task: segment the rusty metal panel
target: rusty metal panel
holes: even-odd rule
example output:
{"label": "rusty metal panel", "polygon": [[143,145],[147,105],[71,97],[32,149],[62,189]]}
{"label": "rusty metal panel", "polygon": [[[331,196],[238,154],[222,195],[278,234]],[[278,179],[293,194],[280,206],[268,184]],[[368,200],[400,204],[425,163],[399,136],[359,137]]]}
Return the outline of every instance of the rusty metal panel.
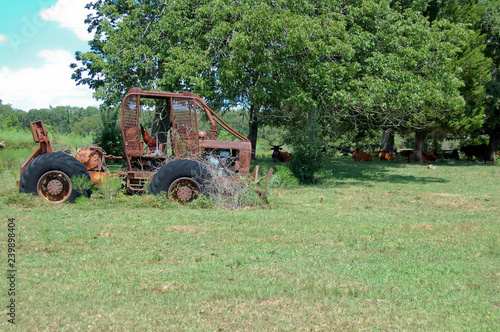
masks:
{"label": "rusty metal panel", "polygon": [[96,171],[89,171],[89,174],[92,182],[97,186],[99,186],[103,180],[111,176],[108,172]]}
{"label": "rusty metal panel", "polygon": [[139,107],[140,98],[135,95],[131,95],[126,97],[122,104],[122,133],[124,148],[124,153],[128,156],[130,155],[135,156],[139,156],[143,154],[143,146],[141,141],[138,127]]}
{"label": "rusty metal panel", "polygon": [[233,153],[237,151],[235,163],[235,169],[238,173],[238,174],[247,179],[249,175],[250,164],[251,160],[251,152],[252,150],[250,141],[243,142],[233,141],[222,141],[212,140],[208,140],[200,140],[200,145],[202,149],[214,149],[229,150],[233,150]]}
{"label": "rusty metal panel", "polygon": [[88,171],[104,171],[104,153],[101,147],[90,147],[79,150],[74,157],[81,162]]}
{"label": "rusty metal panel", "polygon": [[43,125],[43,121],[39,120],[40,121],[31,122],[30,127],[34,141],[35,142],[41,144],[37,148],[23,164],[20,169],[20,174],[22,174],[25,169],[30,162],[34,159],[40,155],[53,152],[50,139],[47,134],[47,131]]}

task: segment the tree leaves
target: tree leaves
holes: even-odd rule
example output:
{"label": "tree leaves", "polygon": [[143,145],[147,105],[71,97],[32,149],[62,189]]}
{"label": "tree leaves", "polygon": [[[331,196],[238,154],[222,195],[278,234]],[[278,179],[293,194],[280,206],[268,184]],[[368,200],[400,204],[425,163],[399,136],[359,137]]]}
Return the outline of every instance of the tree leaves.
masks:
{"label": "tree leaves", "polygon": [[[329,124],[348,121],[357,126],[431,131],[437,128],[452,130],[477,128],[481,122],[481,108],[474,106],[472,111],[465,112],[464,89],[461,66],[470,65],[472,73],[478,73],[485,63],[473,52],[462,58],[474,34],[464,25],[443,19],[443,10],[427,0],[402,1],[376,0],[343,2],[322,0],[311,1],[211,0],[149,0],[99,0],[90,4],[97,12],[88,18],[89,29],[95,32],[90,52],[75,55],[81,66],[73,64],[75,80],[96,90],[96,96],[109,104],[118,103],[131,86],[172,91],[191,90],[205,97],[209,102],[222,107],[242,106],[254,113],[250,121],[287,125],[308,121],[311,110]],[[479,87],[465,99],[467,103],[482,96]],[[449,5],[442,6],[453,16],[457,12]],[[429,21],[431,10],[437,20]],[[473,78],[472,84],[481,84]]]}

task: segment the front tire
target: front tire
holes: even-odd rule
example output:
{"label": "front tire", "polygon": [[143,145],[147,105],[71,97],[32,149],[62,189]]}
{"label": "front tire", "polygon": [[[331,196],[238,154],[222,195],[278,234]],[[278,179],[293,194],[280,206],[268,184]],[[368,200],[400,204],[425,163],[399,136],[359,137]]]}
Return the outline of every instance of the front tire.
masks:
{"label": "front tire", "polygon": [[208,177],[208,173],[206,169],[197,162],[189,160],[176,160],[161,167],[154,176],[149,187],[149,194],[158,194],[165,193],[170,200],[182,203],[193,201],[199,197],[199,195],[203,193]]}
{"label": "front tire", "polygon": [[36,194],[50,202],[57,203],[68,201],[72,202],[78,197],[83,195],[90,198],[91,190],[85,190],[82,194],[74,189],[72,181],[73,177],[83,177],[89,181],[91,180],[88,172],[81,162],[69,155],[59,152],[55,152],[41,155],[29,163],[23,172],[20,179],[19,186],[20,192]]}

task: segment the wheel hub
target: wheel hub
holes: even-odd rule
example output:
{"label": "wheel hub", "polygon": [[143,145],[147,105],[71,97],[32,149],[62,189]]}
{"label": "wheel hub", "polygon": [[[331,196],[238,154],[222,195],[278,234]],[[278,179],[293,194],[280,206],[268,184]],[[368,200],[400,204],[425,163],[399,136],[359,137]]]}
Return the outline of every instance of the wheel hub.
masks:
{"label": "wheel hub", "polygon": [[63,202],[67,200],[70,196],[72,192],[72,183],[68,175],[63,172],[57,170],[53,170],[47,172],[40,177],[37,184],[37,192],[39,196],[44,198],[49,201],[56,203]]}
{"label": "wheel hub", "polygon": [[47,186],[47,190],[50,195],[58,195],[62,192],[63,188],[63,184],[58,180],[56,179],[48,182]]}
{"label": "wheel hub", "polygon": [[188,202],[195,200],[198,196],[200,192],[200,187],[198,183],[194,179],[187,177],[181,177],[174,181],[170,186],[168,190],[168,195],[169,199],[183,203]]}
{"label": "wheel hub", "polygon": [[177,196],[180,200],[184,201],[188,201],[192,198],[193,194],[193,190],[192,190],[188,187],[180,187],[177,192]]}

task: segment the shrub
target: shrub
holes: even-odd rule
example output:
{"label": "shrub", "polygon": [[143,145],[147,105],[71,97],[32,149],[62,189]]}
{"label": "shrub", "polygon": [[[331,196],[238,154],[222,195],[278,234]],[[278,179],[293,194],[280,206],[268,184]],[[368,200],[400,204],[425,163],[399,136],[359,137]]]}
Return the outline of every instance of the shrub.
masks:
{"label": "shrub", "polygon": [[123,146],[121,132],[119,127],[119,123],[118,119],[119,109],[115,108],[116,109],[102,109],[101,112],[102,130],[96,137],[94,141],[94,145],[101,147],[107,154],[114,155],[118,156],[123,155]]}
{"label": "shrub", "polygon": [[269,188],[280,188],[294,186],[298,185],[299,181],[297,177],[295,177],[291,170],[286,166],[281,164],[273,166],[275,170],[269,182]]}
{"label": "shrub", "polygon": [[75,176],[71,178],[71,180],[73,189],[82,194],[90,190],[95,190],[95,186],[90,179],[83,176]]}
{"label": "shrub", "polygon": [[316,182],[315,173],[321,169],[321,166],[324,155],[322,152],[322,143],[314,129],[309,127],[304,130],[297,130],[291,131],[288,139],[290,144],[293,148],[293,158],[290,164],[290,169],[292,172],[298,179],[301,184],[310,184]]}

